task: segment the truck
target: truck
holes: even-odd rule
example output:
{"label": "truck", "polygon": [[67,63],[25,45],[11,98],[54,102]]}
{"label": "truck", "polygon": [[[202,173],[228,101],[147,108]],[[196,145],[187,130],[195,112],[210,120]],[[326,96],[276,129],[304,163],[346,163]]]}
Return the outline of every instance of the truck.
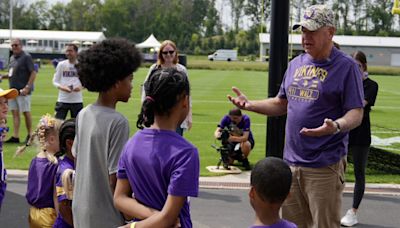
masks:
{"label": "truck", "polygon": [[209,55],[208,56],[208,60],[212,61],[216,60],[227,61],[236,61],[237,59],[237,50],[227,49],[217,49],[213,54]]}

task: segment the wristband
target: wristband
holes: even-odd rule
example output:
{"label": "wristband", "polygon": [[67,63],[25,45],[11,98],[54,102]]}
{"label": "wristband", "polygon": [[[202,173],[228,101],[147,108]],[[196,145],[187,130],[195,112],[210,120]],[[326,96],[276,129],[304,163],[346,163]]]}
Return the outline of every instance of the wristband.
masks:
{"label": "wristband", "polygon": [[131,222],[130,228],[135,228],[135,226],[137,222],[133,222],[132,224]]}
{"label": "wristband", "polygon": [[339,122],[338,121],[334,121],[334,122],[336,126],[336,132],[335,130],[334,134],[339,134],[337,133],[341,132],[341,128]]}

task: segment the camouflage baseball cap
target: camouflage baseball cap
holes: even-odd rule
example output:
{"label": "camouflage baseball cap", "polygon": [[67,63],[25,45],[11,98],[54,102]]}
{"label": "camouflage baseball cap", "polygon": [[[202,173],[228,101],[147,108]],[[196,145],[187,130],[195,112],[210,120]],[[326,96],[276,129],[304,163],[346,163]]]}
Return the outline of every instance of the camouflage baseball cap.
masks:
{"label": "camouflage baseball cap", "polygon": [[313,5],[309,7],[308,7],[305,12],[302,21],[293,25],[293,30],[295,30],[299,28],[300,27],[304,27],[309,30],[311,31],[315,31],[322,27],[326,26],[335,27],[335,23],[333,11],[326,6],[324,5]]}

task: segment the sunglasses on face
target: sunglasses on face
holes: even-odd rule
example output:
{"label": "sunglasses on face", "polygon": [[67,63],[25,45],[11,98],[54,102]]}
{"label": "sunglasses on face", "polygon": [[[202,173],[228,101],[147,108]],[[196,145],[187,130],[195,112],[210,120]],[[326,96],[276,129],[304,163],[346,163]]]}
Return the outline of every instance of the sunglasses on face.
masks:
{"label": "sunglasses on face", "polygon": [[169,52],[170,55],[174,54],[175,51],[173,50],[169,51],[163,51],[162,54],[167,55]]}
{"label": "sunglasses on face", "polygon": [[11,47],[18,47],[20,45],[18,44],[12,44]]}

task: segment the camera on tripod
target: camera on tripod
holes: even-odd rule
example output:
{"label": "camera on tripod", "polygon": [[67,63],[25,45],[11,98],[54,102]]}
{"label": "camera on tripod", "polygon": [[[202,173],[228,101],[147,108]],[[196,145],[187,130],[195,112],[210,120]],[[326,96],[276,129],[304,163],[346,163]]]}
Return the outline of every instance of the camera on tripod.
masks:
{"label": "camera on tripod", "polygon": [[233,132],[234,126],[228,126],[230,127],[225,127],[221,130],[221,134],[219,138],[217,139],[221,141],[221,146],[219,147],[212,145],[213,149],[214,147],[219,154],[220,152],[220,158],[217,165],[218,170],[222,163],[224,169],[230,170],[230,160],[241,160],[243,156],[241,151],[240,148],[240,144],[236,143],[233,143],[229,142],[229,138],[232,132]]}

